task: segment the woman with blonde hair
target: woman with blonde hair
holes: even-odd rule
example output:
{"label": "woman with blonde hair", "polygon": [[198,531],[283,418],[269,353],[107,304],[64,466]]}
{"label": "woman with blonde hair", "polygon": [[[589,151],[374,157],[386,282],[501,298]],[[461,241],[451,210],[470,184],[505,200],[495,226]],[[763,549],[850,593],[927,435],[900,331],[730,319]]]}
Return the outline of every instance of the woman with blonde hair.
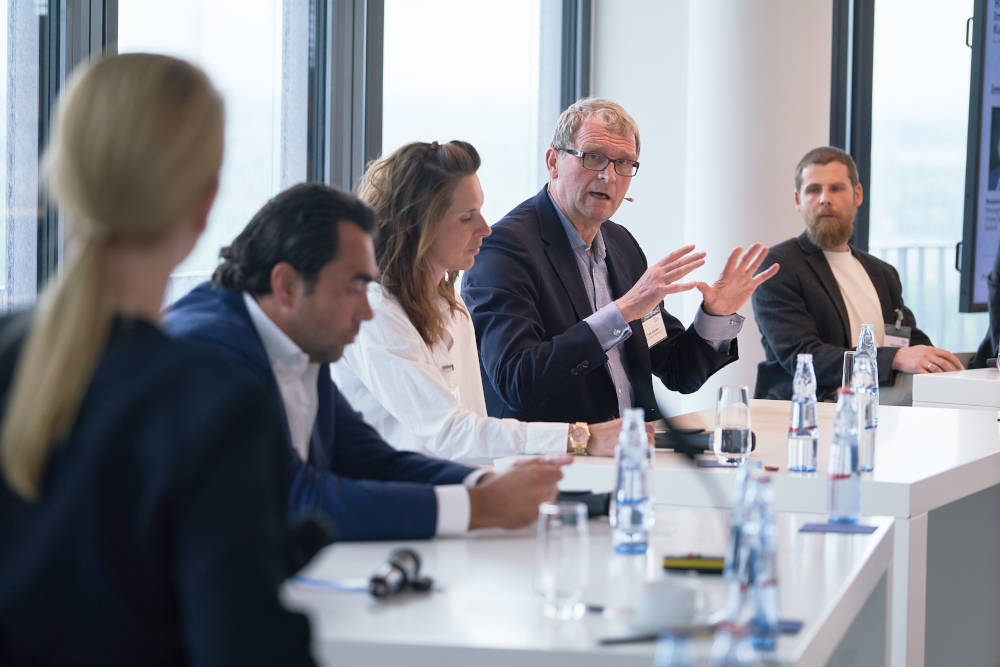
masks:
{"label": "woman with blonde hair", "polygon": [[170,271],[189,253],[203,230],[217,187],[223,149],[224,104],[202,71],[182,61],[159,55],[131,54],[101,58],[75,72],[61,97],[43,167],[52,197],[66,213],[67,255],[62,272],[47,285],[35,310],[5,317],[0,324],[0,633],[0,664],[310,664],[306,620],[283,609],[276,598],[282,572],[283,492],[275,471],[280,468],[281,418],[254,380],[197,347],[167,339],[157,326]]}
{"label": "woman with blonde hair", "polygon": [[455,288],[460,271],[472,267],[483,238],[491,232],[482,215],[483,195],[477,174],[481,159],[473,146],[460,140],[446,143],[410,143],[368,166],[359,196],[375,210],[374,246],[379,275],[367,292],[375,318],[361,325],[357,342],[346,347],[342,359],[331,367],[334,379],[349,400],[392,446],[474,463],[514,454],[580,453],[612,455],[621,420],[592,425],[517,421],[487,417],[474,330],[468,312]]}

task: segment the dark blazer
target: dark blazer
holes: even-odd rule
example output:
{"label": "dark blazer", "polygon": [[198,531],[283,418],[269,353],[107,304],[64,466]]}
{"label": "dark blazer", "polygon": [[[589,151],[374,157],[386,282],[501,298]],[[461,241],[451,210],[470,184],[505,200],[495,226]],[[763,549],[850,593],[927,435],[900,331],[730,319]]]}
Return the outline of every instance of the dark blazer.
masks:
{"label": "dark blazer", "polygon": [[[12,492],[0,476],[0,665],[312,665],[306,619],[284,610],[276,591],[283,577],[284,499],[275,469],[284,453],[273,443],[280,435],[280,415],[266,399],[265,390],[237,367],[188,343],[168,339],[155,327],[141,320],[117,320],[68,438],[54,449],[45,470],[40,500],[28,503]],[[0,405],[5,405],[27,318],[21,317],[0,324]]]}
{"label": "dark blazer", "polygon": [[281,396],[265,350],[240,293],[203,282],[169,309],[164,322],[169,334],[205,344],[239,362],[268,386],[271,403],[281,407],[284,428],[281,436],[285,452],[285,470],[289,485],[289,518],[311,511],[320,511],[334,521],[338,540],[404,539],[427,538],[435,534],[438,507],[432,485],[461,483],[473,468],[392,448],[353,410],[331,380],[328,364],[321,365],[318,380],[319,410],[310,443],[308,461],[303,462],[292,446]]}
{"label": "dark blazer", "polygon": [[[837,283],[821,249],[809,240],[804,231],[800,236],[785,241],[771,248],[762,266],[762,271],[777,261],[781,266],[780,272],[757,288],[752,297],[752,304],[765,352],[765,360],[758,364],[755,398],[790,399],[797,353],[812,353],[817,382],[817,396],[821,400],[834,392],[841,385],[844,351],[855,348],[857,341],[852,339],[846,306]],[[931,345],[928,336],[916,327],[914,315],[903,303],[901,282],[895,269],[887,263],[853,247],[851,251],[867,272],[879,297],[884,322],[895,323],[897,308],[903,312],[903,325],[912,327],[911,345]],[[880,347],[877,354],[879,383],[885,385],[893,382],[892,362],[898,348]]]}
{"label": "dark blazer", "polygon": [[1000,345],[1000,246],[995,256],[993,267],[987,278],[988,295],[987,299],[988,313],[988,330],[973,357],[968,364],[968,368],[980,368],[987,367],[987,361],[991,358],[997,358]]}
{"label": "dark blazer", "polygon": [[[582,320],[593,312],[571,246],[546,188],[518,206],[492,228],[492,235],[485,238],[475,265],[464,273],[462,296],[469,309],[476,330],[488,413],[493,416],[535,421],[598,422],[619,417],[617,397],[606,363],[607,357],[591,328]],[[659,418],[650,375],[655,374],[672,390],[688,393],[697,390],[712,373],[738,358],[735,339],[726,353],[719,353],[691,328],[686,329],[659,304],[659,309],[669,338],[649,349],[640,321],[631,322],[632,336],[623,343],[625,363],[634,392],[634,405],[645,410],[647,419]],[[647,269],[646,258],[632,235],[624,228],[608,220],[602,226],[612,298],[618,298],[628,291]]]}

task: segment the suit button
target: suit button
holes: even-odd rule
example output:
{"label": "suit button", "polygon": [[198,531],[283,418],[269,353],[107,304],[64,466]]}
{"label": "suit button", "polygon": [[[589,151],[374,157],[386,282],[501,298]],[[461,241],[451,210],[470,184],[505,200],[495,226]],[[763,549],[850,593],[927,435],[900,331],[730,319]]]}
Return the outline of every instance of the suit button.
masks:
{"label": "suit button", "polygon": [[570,373],[575,376],[579,374],[579,370],[576,368],[572,368],[571,370],[570,368]]}
{"label": "suit button", "polygon": [[613,336],[617,336],[616,337],[621,335],[621,329],[617,328],[614,328],[612,332]]}
{"label": "suit button", "polygon": [[579,365],[581,369],[585,369],[589,367],[589,362],[585,360]]}

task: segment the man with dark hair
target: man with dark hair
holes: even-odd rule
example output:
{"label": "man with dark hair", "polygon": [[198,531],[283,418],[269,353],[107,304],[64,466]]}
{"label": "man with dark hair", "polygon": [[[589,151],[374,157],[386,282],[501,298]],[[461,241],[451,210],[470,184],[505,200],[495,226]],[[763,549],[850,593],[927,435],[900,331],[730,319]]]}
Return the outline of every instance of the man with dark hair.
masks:
{"label": "man with dark hair", "polygon": [[794,202],[806,225],[806,231],[773,247],[763,265],[782,264],[781,273],[755,292],[752,301],[767,358],[759,364],[755,393],[756,398],[790,399],[797,353],[812,353],[817,381],[817,396],[821,399],[831,395],[841,383],[843,353],[856,346],[862,323],[873,324],[878,350],[877,361],[880,385],[891,385],[896,371],[923,373],[961,369],[961,363],[951,352],[933,347],[927,335],[916,327],[914,315],[903,303],[901,282],[894,267],[849,245],[857,209],[864,200],[857,169],[852,157],[838,148],[823,147],[810,150],[796,166]]}
{"label": "man with dark hair", "polygon": [[488,526],[517,527],[535,520],[539,503],[554,497],[561,467],[569,458],[533,459],[502,475],[391,448],[349,405],[331,379],[328,364],[338,358],[357,333],[361,322],[372,317],[365,292],[377,271],[370,232],[373,225],[372,210],[353,196],[319,184],[300,184],[276,196],[263,207],[231,245],[220,252],[224,260],[211,281],[197,287],[168,310],[165,323],[169,334],[208,344],[239,361],[262,378],[285,410],[290,516],[319,511],[334,521],[339,539],[412,539]]}
{"label": "man with dark hair", "polygon": [[[731,254],[720,279],[713,284],[679,281],[704,263],[704,254],[687,245],[647,267],[646,257],[629,231],[610,220],[621,204],[638,169],[639,135],[635,121],[617,102],[599,98],[585,98],[574,103],[561,114],[545,157],[549,180],[542,190],[507,214],[484,240],[475,265],[465,272],[461,294],[470,311],[478,340],[488,414],[528,421],[601,421],[614,419],[633,406],[643,409],[647,420],[660,418],[651,380],[655,374],[668,389],[688,393],[698,390],[710,375],[738,358],[736,338],[744,319],[736,313],[756,287],[776,272],[778,267],[754,275],[768,249],[755,243],[744,254],[739,247]],[[664,296],[696,288],[704,298],[691,326],[686,328],[663,308]]]}

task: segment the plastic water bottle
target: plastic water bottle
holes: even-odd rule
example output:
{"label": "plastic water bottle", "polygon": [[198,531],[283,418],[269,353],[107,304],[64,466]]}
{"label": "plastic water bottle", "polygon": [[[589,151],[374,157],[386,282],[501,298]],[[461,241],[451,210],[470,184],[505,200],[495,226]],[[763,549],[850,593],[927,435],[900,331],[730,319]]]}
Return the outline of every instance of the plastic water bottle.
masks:
{"label": "plastic water bottle", "polygon": [[854,394],[851,390],[843,387],[838,390],[838,400],[834,419],[833,438],[830,453],[830,465],[829,472],[830,484],[828,509],[830,523],[856,523],[860,514],[860,477],[858,469],[858,420]]}
{"label": "plastic water bottle", "polygon": [[689,637],[685,634],[677,634],[671,633],[662,635],[658,641],[654,656],[653,667],[697,667],[698,663]]}
{"label": "plastic water bottle", "polygon": [[616,486],[610,518],[614,549],[620,553],[645,553],[648,543],[648,535],[654,520],[653,506],[650,491],[650,473],[652,450],[649,444],[643,420],[643,410],[633,408],[625,411],[618,444],[615,451],[615,460],[617,472]]}
{"label": "plastic water bottle", "polygon": [[877,349],[872,325],[868,324],[862,324],[861,327],[858,344],[855,354],[855,360],[858,354],[865,354],[870,358],[872,363],[873,385],[870,392],[874,397],[875,409],[873,416],[877,427],[877,408],[879,400],[879,394],[877,358]]}
{"label": "plastic water bottle", "polygon": [[746,591],[746,546],[745,531],[749,508],[748,504],[751,475],[761,469],[761,463],[757,461],[748,461],[738,467],[730,518],[730,538],[723,573],[725,585],[725,609],[727,618],[734,619],[738,617],[742,609]]}
{"label": "plastic water bottle", "polygon": [[798,354],[796,368],[793,380],[793,392],[788,437],[788,470],[794,472],[815,472],[817,465],[817,452],[818,434],[816,414],[816,380],[813,365],[813,358],[811,354]]}
{"label": "plastic water bottle", "polygon": [[772,650],[777,646],[779,618],[779,604],[776,557],[775,523],[773,505],[773,491],[770,476],[756,472],[751,474],[751,482],[748,492],[748,512],[745,534],[748,555],[746,576],[749,592],[750,617],[749,628],[752,646],[759,650]]}
{"label": "plastic water bottle", "polygon": [[730,538],[724,568],[725,599],[724,604],[725,620],[717,626],[709,663],[718,667],[755,664],[755,656],[749,633],[751,610],[749,596],[749,581],[753,548],[759,536],[759,529],[752,524],[760,517],[754,506],[758,494],[754,491],[755,477],[761,474],[761,463],[757,461],[746,461],[737,471],[730,521]]}
{"label": "plastic water bottle", "polygon": [[757,664],[757,657],[748,636],[746,626],[741,624],[723,620],[718,626],[714,636],[708,663],[709,667],[749,667]]}
{"label": "plastic water bottle", "polygon": [[859,421],[858,425],[859,471],[873,471],[875,445],[877,430],[878,378],[873,359],[868,354],[856,354],[854,358],[851,387],[855,394]]}

